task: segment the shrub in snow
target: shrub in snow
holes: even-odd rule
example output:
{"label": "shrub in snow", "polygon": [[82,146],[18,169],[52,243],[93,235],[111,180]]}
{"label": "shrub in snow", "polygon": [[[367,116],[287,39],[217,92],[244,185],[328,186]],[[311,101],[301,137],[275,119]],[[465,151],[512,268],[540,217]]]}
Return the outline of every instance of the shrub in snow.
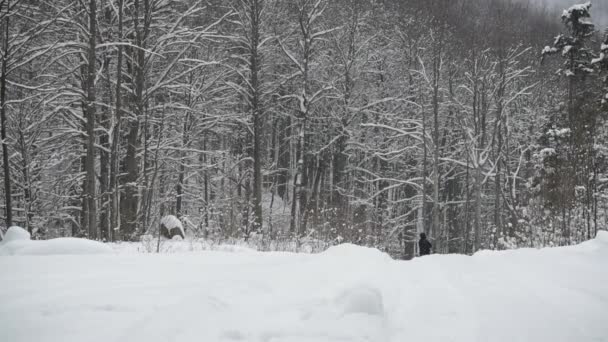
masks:
{"label": "shrub in snow", "polygon": [[167,215],[161,219],[160,224],[160,231],[161,235],[169,239],[172,239],[177,236],[180,236],[182,239],[185,238],[185,231],[180,220],[175,216],[171,215]]}

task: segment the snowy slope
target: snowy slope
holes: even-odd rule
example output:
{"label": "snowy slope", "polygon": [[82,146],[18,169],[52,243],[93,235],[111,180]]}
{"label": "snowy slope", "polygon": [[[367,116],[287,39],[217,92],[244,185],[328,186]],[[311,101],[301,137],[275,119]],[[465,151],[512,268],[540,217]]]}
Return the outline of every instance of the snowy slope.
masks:
{"label": "snowy slope", "polygon": [[509,341],[608,341],[608,232],[593,240],[578,246],[552,249],[478,253],[474,256],[430,256],[407,262],[395,261],[375,250],[347,245],[335,247],[321,254],[203,252],[194,254],[146,255],[128,254],[64,256],[0,256],[0,330],[3,341],[85,341],[89,342],[218,341],[374,341]]}

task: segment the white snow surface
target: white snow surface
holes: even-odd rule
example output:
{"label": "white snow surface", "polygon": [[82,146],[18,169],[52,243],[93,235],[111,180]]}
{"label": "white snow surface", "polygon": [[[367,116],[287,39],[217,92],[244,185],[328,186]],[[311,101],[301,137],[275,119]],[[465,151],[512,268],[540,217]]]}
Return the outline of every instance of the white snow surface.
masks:
{"label": "white snow surface", "polygon": [[601,232],[597,238],[577,246],[539,250],[529,249],[495,252],[482,251],[473,256],[451,255],[432,255],[409,261],[395,261],[377,250],[343,244],[320,254],[206,252],[173,254],[125,254],[66,256],[0,256],[0,329],[3,341],[119,342],[194,341],[257,341],[261,342],[386,341],[535,341],[608,341],[608,232]]}
{"label": "white snow surface", "polygon": [[[111,247],[102,243],[90,240],[77,238],[60,238],[45,240],[30,240],[30,233],[21,227],[13,226],[8,229],[3,239],[0,243],[0,256],[13,255],[59,255],[104,254],[112,253],[113,251]],[[2,276],[2,268],[0,268],[0,280]]]}

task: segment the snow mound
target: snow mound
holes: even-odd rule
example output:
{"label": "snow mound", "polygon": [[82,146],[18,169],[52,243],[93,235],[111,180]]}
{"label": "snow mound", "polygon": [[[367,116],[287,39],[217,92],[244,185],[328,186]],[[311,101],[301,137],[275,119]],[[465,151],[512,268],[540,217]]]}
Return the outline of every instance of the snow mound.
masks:
{"label": "snow mound", "polygon": [[[481,250],[474,253],[473,257],[478,258],[476,257],[508,256],[514,255],[519,256],[536,257],[537,255],[552,254],[560,254],[569,251],[573,251],[585,253],[589,253],[596,252],[608,254],[608,231],[599,230],[595,238],[590,240],[585,241],[577,245],[563,246],[559,247],[535,248],[524,248],[500,250]],[[439,255],[435,255],[435,257],[443,257]]]}
{"label": "snow mound", "polygon": [[26,245],[16,249],[13,249],[13,255],[64,255],[97,254],[105,254],[112,253],[112,249],[100,242],[90,240],[77,238],[59,238],[43,241],[31,241]]}
{"label": "snow mound", "polygon": [[372,287],[366,286],[358,286],[356,287],[348,288],[338,295],[335,302],[343,315],[354,314],[365,314],[375,316],[382,316],[384,313],[383,297],[380,291]]}
{"label": "snow mound", "polygon": [[[537,342],[608,341],[608,310],[607,233],[601,232],[595,240],[573,247],[496,252],[494,257],[472,257],[456,255],[436,255],[420,258],[413,262],[392,260],[376,250],[348,245],[339,246],[319,255],[284,253],[237,253],[203,252],[199,255],[185,254],[166,255],[120,254],[111,257],[92,255],[60,258],[0,257],[0,330],[4,341],[19,342],[43,341],[88,342],[140,341],[147,342],[254,341],[258,342],[299,341],[331,342],[448,341]],[[13,241],[7,244],[33,244],[37,241]],[[105,322],[113,329],[99,329],[100,322]]]}
{"label": "snow mound", "polygon": [[[608,255],[608,231],[601,231],[600,229],[597,233],[595,238],[581,243],[582,244],[566,247],[564,247],[584,253],[603,253],[604,255]],[[559,248],[556,249],[559,250]]]}
{"label": "snow mound", "polygon": [[256,250],[248,247],[236,245],[221,244],[214,248],[213,250],[222,252],[241,253],[253,253],[257,252]]}
{"label": "snow mound", "polygon": [[336,258],[351,258],[355,257],[360,258],[368,258],[374,260],[378,260],[378,259],[387,261],[392,259],[389,255],[378,250],[379,249],[363,247],[352,244],[346,243],[331,247],[321,254],[323,257]]}
{"label": "snow mound", "polygon": [[4,236],[4,238],[1,242],[19,241],[26,240],[30,240],[31,237],[29,232],[26,230],[20,227],[16,226],[11,226],[7,231]]}
{"label": "snow mound", "polygon": [[22,228],[14,226],[8,229],[4,239],[0,244],[0,255],[71,255],[94,254],[103,254],[112,253],[112,249],[108,246],[102,243],[86,239],[72,238],[60,238],[47,240],[35,241],[30,240],[30,234]]}
{"label": "snow mound", "polygon": [[601,230],[597,232],[597,234],[595,240],[602,243],[608,244],[608,231],[603,231]]}

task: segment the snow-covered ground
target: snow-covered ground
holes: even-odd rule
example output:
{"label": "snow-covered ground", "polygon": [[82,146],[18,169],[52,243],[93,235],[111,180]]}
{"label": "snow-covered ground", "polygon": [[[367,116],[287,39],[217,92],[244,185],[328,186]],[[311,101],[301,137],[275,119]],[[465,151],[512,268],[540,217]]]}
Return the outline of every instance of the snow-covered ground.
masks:
{"label": "snow-covered ground", "polygon": [[245,249],[191,253],[161,254],[115,253],[90,255],[0,256],[0,341],[150,342],[157,341],[256,341],[264,342],[287,341],[396,341],[548,341],[608,341],[608,232],[602,232],[596,239],[578,246],[539,250],[528,249],[500,252],[481,252],[472,257],[454,255],[444,256],[435,255],[404,262],[393,260],[376,250],[346,245],[334,247],[320,254],[261,253]]}
{"label": "snow-covered ground", "polygon": [[317,253],[325,250],[329,248],[330,244],[321,240],[307,239],[301,240],[298,248],[293,239],[268,241],[268,239],[262,239],[246,241],[242,239],[227,239],[223,241],[219,241],[214,239],[207,239],[188,236],[184,239],[177,237],[171,240],[162,237],[158,245],[158,237],[147,235],[142,237],[141,242],[116,242],[106,244],[119,254],[132,253],[157,253],[157,247],[161,254],[186,253],[195,253],[213,251],[231,252],[258,251],[276,251],[283,252],[287,251],[292,252],[296,250],[301,253]]}

